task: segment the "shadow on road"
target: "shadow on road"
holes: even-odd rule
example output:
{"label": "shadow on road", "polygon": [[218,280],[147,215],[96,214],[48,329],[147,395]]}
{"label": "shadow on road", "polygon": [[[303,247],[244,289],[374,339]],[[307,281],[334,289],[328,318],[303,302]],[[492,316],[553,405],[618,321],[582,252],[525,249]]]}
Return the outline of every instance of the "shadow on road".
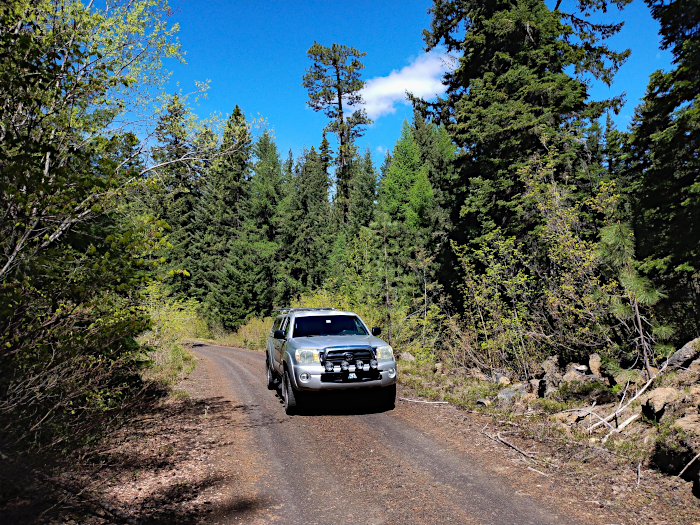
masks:
{"label": "shadow on road", "polygon": [[[376,394],[370,391],[354,390],[345,390],[342,391],[306,392],[301,396],[302,409],[296,413],[300,416],[320,416],[324,415],[337,416],[360,415],[380,413],[391,410],[379,404],[376,398]],[[280,404],[283,405],[281,392],[277,391],[276,396]]]}
{"label": "shadow on road", "polygon": [[[110,505],[129,518],[144,524],[163,525],[177,524],[194,525],[218,515],[242,519],[257,509],[268,506],[269,502],[255,499],[209,501],[206,495],[226,484],[235,484],[238,480],[232,475],[211,474],[211,469],[204,468],[216,455],[217,449],[231,444],[220,439],[219,429],[240,425],[249,419],[234,416],[256,410],[256,406],[236,405],[220,397],[212,397],[200,400],[180,400],[152,406],[141,412],[140,416],[111,435],[85,457],[60,458],[56,457],[0,461],[0,522],[20,525],[38,523],[77,523],[95,525],[127,521],[109,512]],[[269,424],[276,421],[258,423]]]}

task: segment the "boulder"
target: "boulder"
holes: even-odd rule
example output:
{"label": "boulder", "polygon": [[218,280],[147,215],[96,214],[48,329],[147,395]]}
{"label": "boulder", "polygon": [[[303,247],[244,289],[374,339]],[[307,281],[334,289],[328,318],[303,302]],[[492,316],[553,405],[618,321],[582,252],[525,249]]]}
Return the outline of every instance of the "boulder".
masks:
{"label": "boulder", "polygon": [[671,356],[668,360],[668,367],[671,368],[685,367],[700,356],[700,337],[699,337],[687,343],[680,349],[673,354]]}
{"label": "boulder", "polygon": [[569,382],[576,381],[580,381],[584,380],[584,376],[575,370],[573,369],[568,372],[562,377],[562,382],[568,383]]}
{"label": "boulder", "polygon": [[700,436],[700,414],[696,413],[687,413],[684,417],[677,419],[673,424],[678,427],[687,432],[691,432],[699,436]]}
{"label": "boulder", "polygon": [[404,352],[403,352],[399,355],[399,359],[405,361],[410,362],[414,362],[416,359],[410,352],[406,351]]}
{"label": "boulder", "polygon": [[511,386],[512,387],[502,389],[497,396],[500,400],[509,401],[517,396],[522,397],[527,393],[527,389],[526,385],[522,383],[518,383]]}
{"label": "boulder", "polygon": [[553,374],[558,374],[559,372],[558,356],[551,356],[545,360],[541,365],[541,367],[544,371],[544,375]]}
{"label": "boulder", "polygon": [[539,395],[540,387],[541,383],[543,383],[543,381],[539,379],[531,379],[528,383],[528,391],[533,393],[537,395]]}
{"label": "boulder", "polygon": [[558,387],[551,383],[547,382],[545,382],[545,387],[542,396],[546,398],[557,392],[558,388]]}
{"label": "boulder", "polygon": [[696,359],[690,363],[687,368],[692,372],[699,373],[700,373],[700,359]]}
{"label": "boulder", "polygon": [[517,391],[511,388],[504,388],[498,393],[497,398],[501,400],[508,401],[509,401],[514,397],[519,395]]}
{"label": "boulder", "polygon": [[485,398],[481,398],[483,399],[478,399],[476,403],[479,406],[489,406],[492,404],[490,400]]}
{"label": "boulder", "polygon": [[511,383],[509,378],[503,375],[501,375],[497,380],[498,384],[503,385],[508,385]]}
{"label": "boulder", "polygon": [[588,371],[588,367],[586,365],[582,365],[577,363],[571,363],[567,365],[566,369],[566,373],[573,371],[580,372],[578,373],[584,374]]}
{"label": "boulder", "polygon": [[601,374],[601,359],[600,355],[596,354],[591,354],[589,357],[589,367],[593,375],[600,376]]}
{"label": "boulder", "polygon": [[646,416],[657,420],[662,417],[667,406],[668,405],[678,400],[680,396],[679,391],[673,388],[665,387],[653,389],[646,397],[646,401],[644,405],[643,410]]}
{"label": "boulder", "polygon": [[433,366],[433,370],[436,375],[442,374],[443,372],[443,367],[444,367],[443,363],[438,362]]}
{"label": "boulder", "polygon": [[613,377],[615,384],[622,385],[623,389],[629,380],[630,385],[643,385],[646,381],[639,371],[635,370],[624,370],[615,374]]}

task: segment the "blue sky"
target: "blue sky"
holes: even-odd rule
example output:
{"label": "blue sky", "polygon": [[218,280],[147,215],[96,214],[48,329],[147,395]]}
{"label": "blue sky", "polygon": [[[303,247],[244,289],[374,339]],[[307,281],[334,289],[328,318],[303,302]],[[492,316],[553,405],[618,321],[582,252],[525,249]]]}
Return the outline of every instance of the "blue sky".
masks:
{"label": "blue sky", "polygon": [[[368,83],[368,111],[376,121],[358,142],[360,148],[370,147],[379,163],[386,148],[391,149],[399,135],[404,118],[412,116],[412,108],[399,100],[407,85],[426,94],[438,89],[440,62],[436,56],[425,56],[421,30],[429,27],[428,0],[377,1],[317,0],[240,0],[235,2],[210,0],[173,0],[172,7],[179,7],[172,20],[180,24],[179,38],[186,53],[187,65],[167,64],[173,72],[172,82],[178,82],[184,92],[194,90],[194,80],[211,80],[207,100],[201,100],[194,109],[201,117],[217,111],[228,115],[237,103],[249,116],[264,116],[274,131],[279,150],[285,155],[290,148],[296,156],[303,146],[318,145],[327,117],[306,107],[307,93],[301,85],[302,76],[310,63],[305,53],[315,40],[324,45],[336,43],[352,46],[365,52],[363,77]],[[626,92],[627,103],[615,121],[622,128],[626,127],[653,70],[670,68],[671,53],[659,50],[658,24],[652,19],[644,2],[636,0],[621,13],[614,9],[604,16],[606,20],[625,20],[625,26],[619,35],[608,41],[616,49],[632,48],[632,56],[618,73],[612,88],[594,84],[592,91],[594,99]]]}

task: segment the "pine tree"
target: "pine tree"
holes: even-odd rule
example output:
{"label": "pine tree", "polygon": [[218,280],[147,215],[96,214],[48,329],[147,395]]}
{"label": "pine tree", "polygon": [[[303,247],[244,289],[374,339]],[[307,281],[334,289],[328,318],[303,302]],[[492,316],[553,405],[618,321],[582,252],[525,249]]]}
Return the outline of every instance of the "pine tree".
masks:
{"label": "pine tree", "polygon": [[155,162],[162,165],[159,171],[162,183],[162,189],[153,201],[156,215],[164,219],[170,228],[167,240],[171,247],[165,255],[167,260],[166,268],[170,273],[169,286],[178,298],[187,297],[190,291],[190,272],[188,268],[188,255],[191,245],[194,220],[194,213],[200,194],[200,178],[202,166],[194,162],[181,162],[177,160],[187,157],[187,153],[195,148],[188,143],[185,125],[186,110],[181,97],[174,96],[165,113],[160,119],[155,131],[159,146],[153,155]]}
{"label": "pine tree", "polygon": [[[573,137],[580,136],[583,120],[597,116],[604,108],[619,105],[618,99],[596,104],[588,102],[588,86],[582,79],[572,77],[569,72],[573,68],[576,74],[587,72],[609,84],[613,74],[629,53],[616,53],[598,41],[615,33],[621,25],[593,24],[583,18],[559,10],[561,2],[551,11],[542,0],[511,0],[486,3],[474,0],[436,0],[430,10],[432,17],[431,30],[424,32],[428,50],[443,44],[449,53],[459,54],[459,66],[446,74],[447,95],[433,104],[417,104],[445,126],[461,152],[457,160],[458,178],[450,192],[455,196],[455,205],[450,214],[454,226],[453,235],[461,244],[475,240],[487,232],[499,226],[506,235],[521,235],[533,227],[522,200],[523,186],[515,174],[533,154],[545,154],[546,148],[556,147],[560,153],[558,172],[567,174],[569,166],[575,164],[578,149]],[[585,0],[578,4],[585,15],[598,8],[605,9],[608,3]],[[619,6],[626,4],[628,0],[610,2]]]}
{"label": "pine tree", "polygon": [[661,23],[662,47],[673,52],[675,69],[668,72],[658,71],[652,74],[646,94],[634,117],[630,142],[630,161],[629,176],[633,183],[634,228],[638,244],[638,253],[646,272],[668,291],[668,299],[662,303],[664,313],[678,323],[678,339],[695,337],[700,329],[700,210],[700,47],[700,4],[698,0],[662,2],[657,0],[647,0],[653,16]]}
{"label": "pine tree", "polygon": [[[365,82],[360,79],[360,70],[365,67],[359,59],[367,54],[354,48],[342,45],[334,44],[329,48],[315,42],[306,53],[313,63],[304,76],[302,85],[309,91],[308,106],[317,111],[322,111],[331,121],[323,130],[336,134],[338,142],[336,197],[341,213],[343,223],[347,223],[348,206],[351,182],[351,171],[348,167],[354,154],[354,141],[363,135],[365,126],[372,123],[363,108],[353,110],[353,106],[361,106],[363,102],[361,92]],[[320,150],[325,163],[329,149],[324,132],[324,141]]]}
{"label": "pine tree", "polygon": [[237,105],[225,125],[220,150],[223,154],[217,158],[207,171],[199,201],[195,211],[188,265],[191,269],[191,295],[203,302],[204,308],[215,320],[226,319],[226,327],[230,326],[230,314],[219,300],[221,296],[229,297],[237,295],[239,283],[229,280],[221,280],[221,272],[226,261],[230,259],[230,253],[236,243],[245,243],[242,228],[248,206],[248,198],[251,158],[251,137],[243,113]]}
{"label": "pine tree", "polygon": [[368,226],[373,219],[375,207],[375,203],[377,188],[377,173],[372,160],[371,151],[367,149],[359,163],[357,171],[352,180],[352,185],[350,195],[350,205],[349,209],[350,217],[350,229],[351,235],[356,235],[360,228]]}
{"label": "pine tree", "polygon": [[270,314],[274,305],[285,306],[279,302],[276,291],[280,266],[279,254],[280,248],[281,208],[285,194],[286,188],[282,167],[276,145],[269,133],[265,132],[256,143],[254,151],[257,158],[251,182],[250,201],[246,232],[248,243],[248,253],[246,258],[250,259],[253,309],[257,315]]}
{"label": "pine tree", "polygon": [[454,162],[456,154],[456,148],[444,125],[438,126],[431,121],[424,118],[419,112],[415,111],[411,129],[414,140],[418,147],[421,164],[426,170],[427,176],[432,188],[437,206],[446,214],[456,207],[455,198],[452,192],[456,182],[457,178]]}
{"label": "pine tree", "polygon": [[391,163],[380,182],[379,193],[379,202],[382,209],[391,219],[405,222],[406,216],[406,207],[409,197],[409,193],[415,182],[422,167],[419,149],[413,138],[412,132],[408,122],[404,121],[401,135],[394,148]]}
{"label": "pine tree", "polygon": [[291,186],[282,208],[281,243],[280,257],[281,265],[281,281],[278,285],[278,297],[281,302],[288,302],[301,293],[320,286],[325,280],[328,269],[328,255],[333,244],[333,236],[331,232],[330,213],[330,204],[328,198],[329,182],[323,161],[313,146],[310,151],[305,152],[297,164],[291,180]]}

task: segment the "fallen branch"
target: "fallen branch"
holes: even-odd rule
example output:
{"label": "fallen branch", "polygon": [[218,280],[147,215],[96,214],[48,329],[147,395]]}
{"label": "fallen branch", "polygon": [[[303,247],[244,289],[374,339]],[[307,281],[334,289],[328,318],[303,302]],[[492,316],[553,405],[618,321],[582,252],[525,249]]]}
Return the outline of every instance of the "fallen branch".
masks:
{"label": "fallen branch", "polygon": [[546,477],[550,477],[550,475],[542,472],[529,466],[528,465],[527,469],[540,474]]}
{"label": "fallen branch", "polygon": [[592,406],[588,408],[584,408],[568,409],[556,413],[578,412],[582,412],[586,415],[591,415],[597,417],[600,421],[602,423],[612,430],[614,428],[609,422],[604,420],[600,415],[592,411],[593,407],[597,404],[594,402]]}
{"label": "fallen branch", "polygon": [[496,436],[499,441],[508,446],[512,448],[523,455],[524,456],[530,459],[537,460],[532,455],[524,451],[523,451],[511,443],[507,441],[501,437],[500,433],[496,433],[498,434]]}
{"label": "fallen branch", "polygon": [[650,378],[648,382],[637,392],[635,396],[630,399],[623,407],[619,408],[614,412],[605,418],[598,422],[585,429],[589,432],[602,424],[609,422],[626,409],[630,404],[641,396],[656,378],[664,372],[668,365],[668,361],[657,374]]}
{"label": "fallen branch", "polygon": [[700,459],[700,453],[698,453],[683,469],[677,476],[678,477],[680,477],[699,457]]}
{"label": "fallen branch", "polygon": [[536,458],[529,454],[523,451],[514,445],[503,439],[498,432],[495,437],[487,433],[482,430],[481,433],[482,434],[493,440],[501,443],[507,446],[512,448],[521,454],[525,457],[533,461],[536,461]]}
{"label": "fallen branch", "polygon": [[430,401],[416,400],[400,397],[397,399],[401,400],[411,402],[429,404],[449,404],[448,402],[444,401]]}
{"label": "fallen branch", "polygon": [[617,432],[618,433],[620,432],[627,426],[639,417],[640,417],[640,413],[638,413],[633,415],[626,420],[618,427],[611,430],[600,442],[605,443],[612,434]]}
{"label": "fallen branch", "polygon": [[638,464],[637,471],[637,487],[639,487],[641,478],[641,460]]}

